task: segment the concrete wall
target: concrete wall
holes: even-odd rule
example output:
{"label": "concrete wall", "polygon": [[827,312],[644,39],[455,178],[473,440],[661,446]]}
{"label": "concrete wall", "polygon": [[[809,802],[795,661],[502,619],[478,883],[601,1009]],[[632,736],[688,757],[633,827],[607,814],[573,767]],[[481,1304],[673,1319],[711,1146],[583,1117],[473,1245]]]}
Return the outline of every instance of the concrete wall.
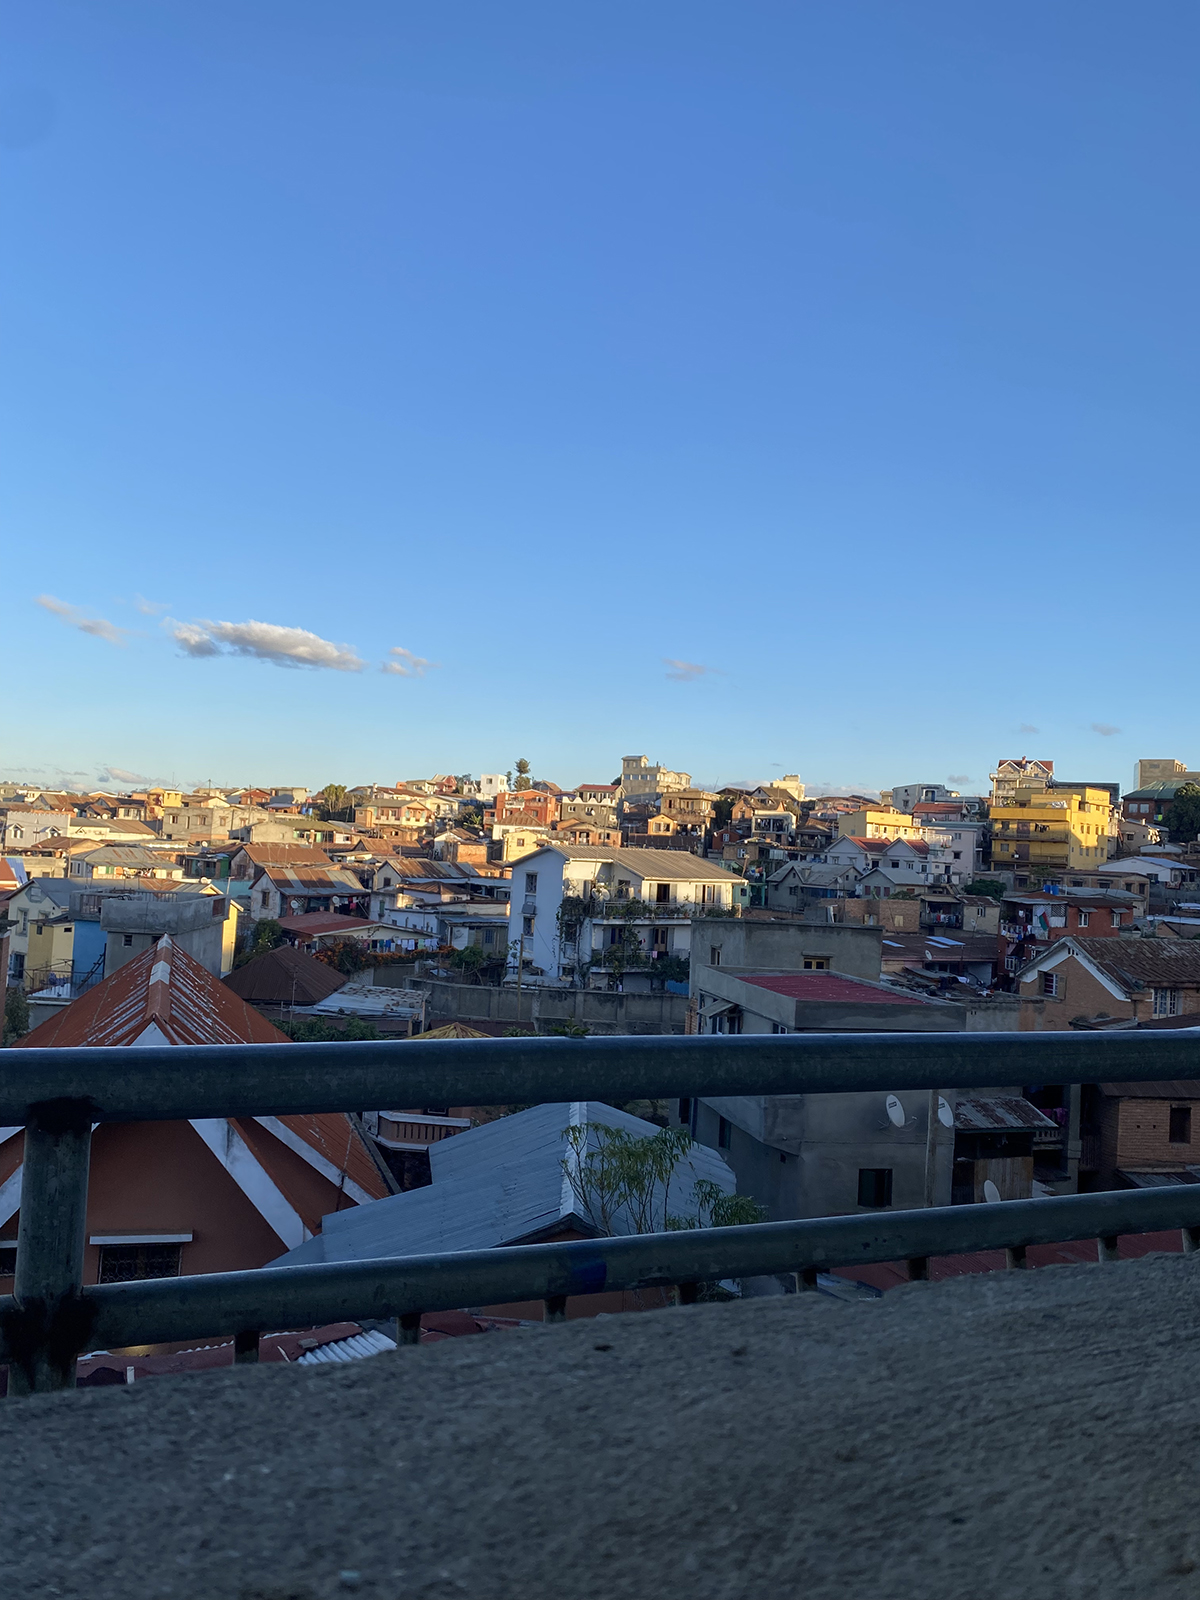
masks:
{"label": "concrete wall", "polygon": [[101,927],[107,935],[105,976],[112,974],[166,934],[213,975],[221,978],[232,969],[238,910],[233,902],[221,897],[205,895],[165,896],[145,900],[108,897],[101,907]]}
{"label": "concrete wall", "polygon": [[[768,1209],[769,1220],[864,1213],[858,1202],[859,1169],[883,1169],[892,1171],[892,1209],[920,1208],[924,1203],[926,1128],[929,1097],[925,1092],[896,1094],[904,1116],[903,1126],[896,1126],[888,1115],[887,1094],[881,1093],[740,1097],[698,1100],[693,1110],[693,1131],[699,1142],[721,1149],[736,1175],[739,1193],[749,1193]],[[950,1204],[953,1163],[953,1132],[938,1125],[935,1164],[935,1204]],[[720,1147],[723,1120],[726,1144]]]}
{"label": "concrete wall", "polygon": [[[680,994],[621,994],[525,986],[520,995],[519,1026],[547,1030],[551,1023],[577,1021],[598,1034],[683,1034],[689,1000]],[[438,1019],[518,1025],[518,998],[515,986],[468,985],[421,977],[411,981],[429,996],[428,1014]]]}
{"label": "concrete wall", "polygon": [[[832,925],[821,922],[768,922],[751,918],[723,919],[706,918],[695,923],[693,939],[693,993],[700,968],[706,964],[732,968],[794,971],[803,970],[804,957],[817,956],[829,959],[829,971],[878,981],[881,971],[882,930],[878,928]],[[712,960],[712,951],[719,950],[719,963]]]}

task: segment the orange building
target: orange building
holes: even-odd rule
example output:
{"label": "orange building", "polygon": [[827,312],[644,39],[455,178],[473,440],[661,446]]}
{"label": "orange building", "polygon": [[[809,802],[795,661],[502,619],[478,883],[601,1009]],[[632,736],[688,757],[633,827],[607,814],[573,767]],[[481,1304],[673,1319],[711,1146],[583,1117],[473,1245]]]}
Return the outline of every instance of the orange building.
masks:
{"label": "orange building", "polygon": [[[322,1216],[385,1197],[397,1188],[355,1117],[340,1114],[223,1118],[99,1125],[92,1136],[84,1283],[110,1282],[261,1267],[320,1232]],[[15,1048],[262,1043],[289,1043],[284,1035],[181,949],[166,937],[19,1041]],[[23,1130],[0,1130],[0,1292],[11,1291],[20,1200]]]}

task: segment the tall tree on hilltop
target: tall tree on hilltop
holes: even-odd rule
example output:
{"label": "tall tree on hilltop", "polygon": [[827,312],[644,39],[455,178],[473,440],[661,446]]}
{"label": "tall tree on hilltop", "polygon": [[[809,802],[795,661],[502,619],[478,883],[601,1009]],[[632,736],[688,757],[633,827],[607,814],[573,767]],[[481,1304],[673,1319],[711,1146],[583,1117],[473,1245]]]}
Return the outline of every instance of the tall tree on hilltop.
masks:
{"label": "tall tree on hilltop", "polygon": [[529,776],[530,764],[527,759],[521,758],[516,761],[515,766],[516,775],[513,784],[514,791],[521,791],[531,787],[531,780]]}

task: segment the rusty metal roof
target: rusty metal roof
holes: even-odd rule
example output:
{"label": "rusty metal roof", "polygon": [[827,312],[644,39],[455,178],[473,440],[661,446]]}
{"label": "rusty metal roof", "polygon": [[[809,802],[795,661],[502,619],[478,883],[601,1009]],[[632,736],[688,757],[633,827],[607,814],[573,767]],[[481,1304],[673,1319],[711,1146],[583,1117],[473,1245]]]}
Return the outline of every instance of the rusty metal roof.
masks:
{"label": "rusty metal roof", "polygon": [[1056,1129],[1057,1125],[1021,1095],[959,1095],[955,1106],[954,1121],[956,1129],[975,1131],[1036,1131],[1042,1129]]}

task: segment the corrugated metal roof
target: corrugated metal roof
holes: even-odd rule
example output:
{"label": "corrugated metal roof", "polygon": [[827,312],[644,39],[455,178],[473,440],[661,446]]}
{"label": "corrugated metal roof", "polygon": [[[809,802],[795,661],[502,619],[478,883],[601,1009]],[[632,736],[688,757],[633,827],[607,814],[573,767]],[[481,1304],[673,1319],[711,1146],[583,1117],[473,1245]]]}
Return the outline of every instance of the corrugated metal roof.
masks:
{"label": "corrugated metal roof", "polygon": [[347,983],[346,975],[338,972],[324,962],[293,947],[285,945],[268,952],[230,973],[224,980],[226,987],[246,1001],[259,1004],[312,1005],[335,993]]}
{"label": "corrugated metal roof", "polygon": [[921,995],[905,994],[866,982],[829,972],[803,972],[794,974],[759,976],[736,973],[737,977],[748,984],[798,1000],[828,1002],[848,1002],[887,1005],[924,1005],[929,1003]]}
{"label": "corrugated metal roof", "polygon": [[743,882],[739,875],[682,851],[666,851],[651,849],[622,849],[598,846],[567,846],[559,843],[549,842],[538,849],[550,849],[569,859],[584,861],[611,862],[631,871],[642,879],[712,882]]}
{"label": "corrugated metal roof", "polygon": [[303,1352],[296,1364],[311,1365],[351,1362],[396,1349],[396,1342],[378,1330],[368,1330]]}
{"label": "corrugated metal roof", "polygon": [[13,1047],[91,1047],[133,1045],[150,1028],[169,1044],[288,1043],[284,1035],[166,935],[155,944],[17,1042]]}
{"label": "corrugated metal roof", "polygon": [[975,1131],[989,1131],[1055,1129],[1057,1125],[1029,1101],[1018,1095],[961,1095],[957,1097],[954,1115],[954,1128]]}
{"label": "corrugated metal roof", "polygon": [[1180,1100],[1200,1100],[1200,1080],[1163,1080],[1131,1083],[1106,1083],[1099,1085],[1102,1095],[1113,1098]]}
{"label": "corrugated metal roof", "polygon": [[1090,938],[1074,937],[1069,941],[1104,973],[1127,989],[1136,981],[1152,986],[1200,985],[1200,941],[1153,938]]}
{"label": "corrugated metal roof", "polygon": [[[577,1214],[575,1198],[561,1166],[568,1149],[563,1131],[573,1122],[624,1129],[640,1137],[656,1133],[656,1126],[599,1102],[543,1104],[439,1141],[430,1150],[433,1184],[384,1199],[369,1207],[335,1213],[323,1219],[322,1233],[281,1258],[275,1265],[487,1248],[532,1240],[567,1226],[584,1233],[594,1231],[589,1220]],[[701,1177],[718,1183],[724,1192],[734,1192],[734,1176],[717,1151],[695,1145],[669,1188],[672,1214],[695,1216],[694,1182]],[[629,1220],[618,1218],[617,1232],[630,1232]]]}
{"label": "corrugated metal roof", "polygon": [[352,894],[366,893],[358,876],[349,868],[330,865],[326,867],[289,864],[274,864],[264,870],[263,874],[280,893],[346,892]]}

